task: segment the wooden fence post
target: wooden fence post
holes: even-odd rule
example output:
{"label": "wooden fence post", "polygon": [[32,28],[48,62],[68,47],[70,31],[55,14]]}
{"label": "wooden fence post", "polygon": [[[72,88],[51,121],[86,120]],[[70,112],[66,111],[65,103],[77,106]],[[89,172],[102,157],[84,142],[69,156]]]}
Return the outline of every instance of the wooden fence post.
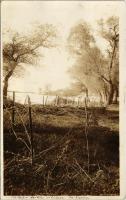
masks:
{"label": "wooden fence post", "polygon": [[54,101],[54,106],[56,106],[57,100],[57,96],[56,94]]}
{"label": "wooden fence post", "polygon": [[15,91],[13,91],[13,99],[12,112],[12,125],[14,128],[15,118]]}
{"label": "wooden fence post", "polygon": [[77,105],[79,108],[79,96],[78,99]]}
{"label": "wooden fence post", "polygon": [[45,102],[45,105],[47,105],[48,97],[47,95]]}
{"label": "wooden fence post", "polygon": [[31,101],[29,95],[28,98],[28,102],[29,116],[29,126],[31,138],[31,164],[33,164],[33,155],[34,157],[33,153],[33,149],[34,151],[33,146],[33,132],[32,123],[32,119],[31,106]]}
{"label": "wooden fence post", "polygon": [[59,104],[59,96],[57,96],[57,107]]}
{"label": "wooden fence post", "polygon": [[44,94],[43,96],[43,108],[44,106]]}
{"label": "wooden fence post", "polygon": [[74,104],[74,98],[72,98],[72,107]]}
{"label": "wooden fence post", "polygon": [[66,95],[66,107],[68,103],[68,99]]}
{"label": "wooden fence post", "polygon": [[89,120],[88,116],[88,112],[87,101],[87,97],[85,97],[85,130],[86,142],[87,156],[88,172],[89,173],[90,166],[89,163],[90,165],[90,160],[89,147],[88,133],[88,129],[89,125],[88,120]]}
{"label": "wooden fence post", "polygon": [[56,107],[58,104],[58,95],[56,95],[55,102]]}

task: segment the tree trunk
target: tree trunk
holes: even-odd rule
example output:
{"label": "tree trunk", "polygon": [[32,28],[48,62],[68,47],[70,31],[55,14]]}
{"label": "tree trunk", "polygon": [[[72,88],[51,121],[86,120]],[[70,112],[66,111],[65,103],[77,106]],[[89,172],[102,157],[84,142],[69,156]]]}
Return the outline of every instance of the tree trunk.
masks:
{"label": "tree trunk", "polygon": [[109,92],[108,97],[107,105],[109,105],[113,103],[114,91],[114,87],[112,83],[109,85],[110,90],[109,88]]}
{"label": "tree trunk", "polygon": [[5,103],[7,99],[7,95],[8,85],[8,80],[4,80],[3,95],[4,103]]}
{"label": "tree trunk", "polygon": [[13,70],[9,71],[5,77],[4,80],[3,94],[4,103],[6,104],[7,97],[8,83],[9,79],[12,75],[14,70],[14,67]]}
{"label": "tree trunk", "polygon": [[104,91],[103,96],[104,94],[104,103],[106,103],[108,98],[108,91]]}
{"label": "tree trunk", "polygon": [[88,100],[88,89],[87,88],[85,89],[86,97]]}
{"label": "tree trunk", "polygon": [[118,96],[119,90],[118,92],[118,87],[115,87],[114,94],[114,101],[113,101],[116,105],[118,102]]}

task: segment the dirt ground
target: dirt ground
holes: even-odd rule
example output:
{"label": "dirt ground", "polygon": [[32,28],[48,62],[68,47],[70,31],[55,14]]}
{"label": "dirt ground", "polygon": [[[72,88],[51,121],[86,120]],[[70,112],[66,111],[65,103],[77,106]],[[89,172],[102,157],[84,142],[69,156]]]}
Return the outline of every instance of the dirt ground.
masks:
{"label": "dirt ground", "polygon": [[[32,110],[33,136],[33,146],[34,150],[33,163],[31,164],[30,144],[28,138],[29,131],[28,108],[20,105],[17,105],[15,112],[15,123],[13,129],[11,122],[11,109],[4,109],[4,191],[5,195],[119,195],[119,114],[118,110],[107,109],[103,108],[89,108],[86,114],[85,108],[65,107],[43,107],[39,105],[33,105]],[[15,135],[21,139],[16,139]]]}

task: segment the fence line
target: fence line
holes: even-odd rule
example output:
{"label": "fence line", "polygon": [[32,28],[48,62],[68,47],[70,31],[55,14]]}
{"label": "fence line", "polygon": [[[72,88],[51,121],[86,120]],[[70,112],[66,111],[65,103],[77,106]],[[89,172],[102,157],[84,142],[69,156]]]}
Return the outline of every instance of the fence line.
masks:
{"label": "fence line", "polygon": [[[44,94],[40,93],[27,91],[28,92],[18,91],[8,91],[8,93],[11,93],[16,96],[16,92],[18,94],[26,94],[31,95],[29,94],[35,95],[33,94],[38,95],[38,97],[37,95],[35,100],[34,98],[36,97],[34,96],[31,97],[31,103],[34,104],[42,104],[44,108],[47,105],[60,106],[64,106],[68,105],[76,107],[84,107],[85,103],[85,98],[88,98],[84,96],[86,95],[76,96],[71,96],[49,95]],[[88,99],[87,104],[88,102],[88,106],[100,107],[105,105],[105,102],[101,101],[102,100],[98,97],[93,96],[89,96]],[[25,105],[27,97],[22,97],[21,99],[16,102],[18,102]],[[40,96],[42,96],[42,98],[38,98],[39,95]],[[23,101],[23,98],[25,98],[24,102],[20,102]],[[11,97],[10,97],[10,98],[14,99]],[[16,98],[15,96],[14,98]]]}
{"label": "fence line", "polygon": [[[34,148],[33,150],[34,145],[33,142],[34,144],[33,137],[33,133],[32,116],[32,110],[31,101],[29,96],[27,96],[28,112],[29,129],[27,130],[26,126],[20,113],[15,103],[15,91],[13,91],[12,107],[11,105],[11,107],[7,107],[6,103],[4,103],[5,108],[9,114],[11,123],[11,130],[12,132],[15,136],[17,141],[19,140],[23,143],[24,143],[27,148],[30,152],[31,156],[31,163],[33,166],[34,156]],[[29,146],[25,140],[20,137],[18,137],[15,131],[15,114],[17,113],[19,117],[21,122],[23,125],[25,133],[30,144],[30,148]],[[12,111],[12,112],[9,111],[13,110]],[[30,137],[29,135],[30,133]],[[26,102],[26,99],[25,100]]]}
{"label": "fence line", "polygon": [[[25,100],[24,105],[28,104],[26,108],[28,112],[28,116],[29,127],[27,128],[19,111],[16,102],[16,93],[26,93],[30,94],[30,92],[9,91],[8,91],[12,93],[12,106],[10,107],[6,107],[6,104],[5,106],[6,110],[10,112],[12,131],[16,137],[16,139],[22,141],[30,152],[31,163],[33,166],[35,157],[34,152],[34,139],[33,130],[32,113],[32,105],[31,98],[28,94],[25,98]],[[76,98],[75,97],[69,98],[68,96],[64,97],[60,97],[59,95],[55,95],[53,101],[52,100],[53,105],[57,106],[61,106],[62,102],[65,105],[70,105],[80,107],[80,106],[84,106],[85,110],[85,114],[87,115],[87,110],[89,102],[89,99],[85,97],[83,99],[81,96]],[[24,130],[27,137],[27,140],[17,136],[16,132],[15,131],[15,119],[16,119],[15,115],[17,112],[19,116],[22,124],[23,124]],[[47,105],[48,105],[49,100],[48,102],[49,95],[43,95],[41,102],[43,105],[43,107]],[[87,129],[85,129],[86,138],[87,142],[88,162],[88,167],[89,165],[89,149],[88,144]],[[88,121],[88,116],[86,116],[86,121]],[[84,126],[87,128],[88,126],[88,124]],[[38,94],[33,92],[32,92],[32,94]],[[9,111],[12,110],[12,112]],[[18,109],[18,113],[17,111]],[[28,143],[29,141],[29,145]]]}

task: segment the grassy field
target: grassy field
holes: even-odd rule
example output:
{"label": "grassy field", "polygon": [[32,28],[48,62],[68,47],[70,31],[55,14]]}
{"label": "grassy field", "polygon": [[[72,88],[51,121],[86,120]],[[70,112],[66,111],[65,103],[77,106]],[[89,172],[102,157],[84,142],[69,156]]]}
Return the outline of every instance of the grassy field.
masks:
{"label": "grassy field", "polygon": [[[119,124],[119,114],[118,110],[114,110],[102,108],[90,108],[85,114],[85,108],[69,107],[43,107],[40,105],[36,105],[32,106],[33,138],[34,155],[33,164],[31,164],[31,157],[29,149],[30,145],[27,135],[27,130],[29,133],[28,108],[25,106],[17,104],[15,114],[15,124],[12,129],[11,116],[11,109],[4,109],[4,191],[5,195],[119,195]],[[16,139],[15,135],[22,139]],[[86,119],[88,115],[88,125]]]}

